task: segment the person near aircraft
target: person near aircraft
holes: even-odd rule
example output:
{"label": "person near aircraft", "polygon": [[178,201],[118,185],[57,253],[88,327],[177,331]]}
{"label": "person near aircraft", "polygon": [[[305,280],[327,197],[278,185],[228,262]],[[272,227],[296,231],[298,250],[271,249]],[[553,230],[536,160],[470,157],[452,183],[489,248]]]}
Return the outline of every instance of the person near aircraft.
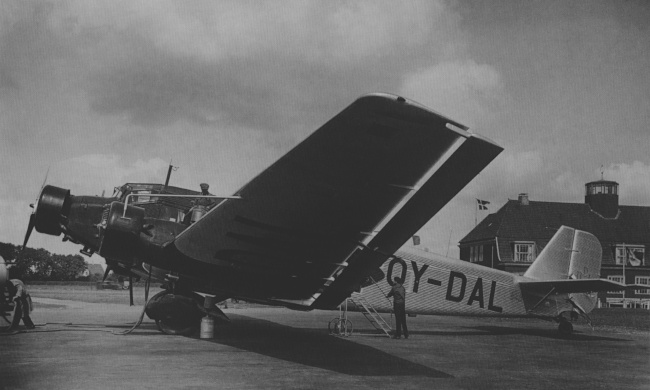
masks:
{"label": "person near aircraft", "polygon": [[[209,198],[200,198],[196,200],[196,204],[200,206],[204,206],[204,207],[208,208],[212,205],[212,200]],[[201,190],[201,194],[207,196],[211,195],[208,190],[210,186],[206,183],[201,183],[200,186]]]}
{"label": "person near aircraft", "polygon": [[[205,215],[213,205],[213,202],[211,198],[198,198],[192,201],[192,207],[184,218],[183,223],[187,225],[191,224],[197,221]],[[200,183],[201,195],[207,196],[211,195],[208,190],[210,186],[206,183]]]}
{"label": "person near aircraft", "polygon": [[10,279],[7,285],[9,292],[10,299],[15,302],[19,306],[17,310],[22,309],[22,320],[24,324],[27,329],[34,329],[35,326],[29,315],[30,311],[30,306],[27,291],[24,284],[21,280],[17,279]]}
{"label": "person near aircraft", "polygon": [[404,332],[404,338],[408,339],[409,335],[406,322],[405,304],[406,292],[402,284],[403,282],[401,278],[395,276],[394,280],[394,284],[386,297],[393,297],[393,308],[395,316],[396,326],[396,332],[393,338],[400,339],[402,332],[402,327]]}

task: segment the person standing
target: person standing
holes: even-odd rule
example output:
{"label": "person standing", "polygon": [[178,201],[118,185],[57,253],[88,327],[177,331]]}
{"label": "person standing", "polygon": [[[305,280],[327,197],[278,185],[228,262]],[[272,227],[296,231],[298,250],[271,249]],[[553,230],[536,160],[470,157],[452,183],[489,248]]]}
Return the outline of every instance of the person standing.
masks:
{"label": "person standing", "polygon": [[16,308],[17,313],[20,308],[22,311],[22,319],[24,324],[27,329],[33,329],[36,327],[30,317],[30,305],[28,299],[28,295],[24,284],[21,280],[17,279],[10,279],[8,285],[9,290],[11,299],[20,307]]}
{"label": "person standing", "polygon": [[402,329],[403,327],[404,337],[407,340],[409,336],[406,321],[405,305],[406,293],[405,289],[402,284],[403,280],[395,276],[394,283],[387,297],[393,297],[393,307],[396,320],[396,332],[393,338],[396,339],[401,339]]}

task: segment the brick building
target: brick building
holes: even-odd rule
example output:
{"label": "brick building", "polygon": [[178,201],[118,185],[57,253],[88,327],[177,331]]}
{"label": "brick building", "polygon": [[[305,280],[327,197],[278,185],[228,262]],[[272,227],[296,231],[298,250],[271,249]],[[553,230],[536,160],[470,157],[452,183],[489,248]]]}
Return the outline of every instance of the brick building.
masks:
{"label": "brick building", "polygon": [[[650,284],[650,261],[647,254],[650,250],[650,207],[618,205],[618,182],[601,180],[585,184],[585,203],[570,203],[530,201],[527,194],[520,194],[517,200],[510,200],[495,213],[489,215],[482,221],[459,242],[460,259],[522,275],[528,267],[549,241],[560,226],[564,225],[592,233],[598,238],[602,246],[602,258],[601,277],[629,284],[633,283]],[[650,306],[650,290],[628,290],[625,294],[621,292],[602,294],[600,299],[612,306],[622,305],[624,300],[627,306]]]}

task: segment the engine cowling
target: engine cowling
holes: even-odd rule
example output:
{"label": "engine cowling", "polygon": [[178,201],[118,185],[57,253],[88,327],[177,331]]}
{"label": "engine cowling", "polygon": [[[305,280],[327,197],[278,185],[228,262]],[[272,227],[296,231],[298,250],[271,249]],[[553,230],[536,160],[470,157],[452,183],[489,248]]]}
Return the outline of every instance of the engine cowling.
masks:
{"label": "engine cowling", "polygon": [[49,185],[43,188],[36,207],[35,218],[35,227],[38,232],[56,236],[60,235],[63,230],[62,225],[67,219],[70,209],[70,204],[71,198],[69,190]]}
{"label": "engine cowling", "polygon": [[139,237],[143,227],[145,214],[145,210],[141,207],[133,206],[126,207],[126,213],[124,213],[125,204],[120,202],[112,202],[109,207],[108,212],[104,219],[102,220],[103,232],[99,253],[103,257],[108,258],[126,260],[132,260],[137,250],[139,243]]}

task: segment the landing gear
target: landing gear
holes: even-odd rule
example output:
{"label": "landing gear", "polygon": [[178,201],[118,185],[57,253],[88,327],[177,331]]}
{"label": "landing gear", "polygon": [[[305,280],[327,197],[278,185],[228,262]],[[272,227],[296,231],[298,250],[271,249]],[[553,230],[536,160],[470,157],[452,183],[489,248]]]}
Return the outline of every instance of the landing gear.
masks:
{"label": "landing gear", "polygon": [[189,336],[197,332],[200,325],[198,324],[180,324],[169,321],[162,320],[156,319],[155,322],[159,330],[164,333],[170,335],[176,335]]}
{"label": "landing gear", "polygon": [[562,317],[559,321],[558,330],[561,335],[571,335],[573,332],[573,327],[572,323]]}
{"label": "landing gear", "polygon": [[328,323],[328,328],[329,334],[333,335],[342,336],[350,336],[353,331],[353,326],[351,321],[342,317],[337,317],[333,319]]}
{"label": "landing gear", "polygon": [[220,323],[229,322],[229,320],[223,312],[212,303],[217,299],[208,299],[198,294],[191,292],[175,292],[171,289],[160,292],[154,296],[147,302],[145,311],[148,316],[155,321],[159,330],[165,334],[189,336],[198,333],[201,326],[202,318],[208,315]]}
{"label": "landing gear", "polygon": [[187,336],[197,332],[200,326],[200,320],[203,314],[198,308],[195,300],[191,293],[186,295],[175,294],[168,290],[165,290],[152,297],[147,304],[145,312],[151,319],[155,320],[157,326],[163,333],[171,335],[182,335]]}

